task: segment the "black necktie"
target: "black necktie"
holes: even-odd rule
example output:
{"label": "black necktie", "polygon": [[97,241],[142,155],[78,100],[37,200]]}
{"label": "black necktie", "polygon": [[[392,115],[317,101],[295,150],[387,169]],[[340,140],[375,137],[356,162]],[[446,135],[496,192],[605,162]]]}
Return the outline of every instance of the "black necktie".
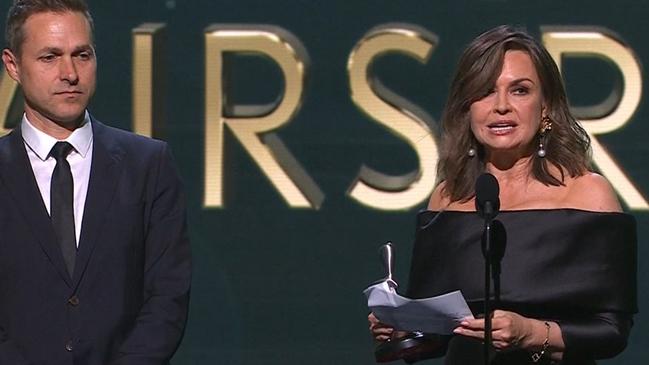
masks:
{"label": "black necktie", "polygon": [[50,154],[56,161],[56,165],[53,172],[51,182],[51,200],[50,211],[51,219],[69,275],[73,276],[77,248],[75,234],[75,230],[73,208],[73,180],[69,164],[66,159],[67,156],[73,148],[68,142],[57,142],[52,149]]}

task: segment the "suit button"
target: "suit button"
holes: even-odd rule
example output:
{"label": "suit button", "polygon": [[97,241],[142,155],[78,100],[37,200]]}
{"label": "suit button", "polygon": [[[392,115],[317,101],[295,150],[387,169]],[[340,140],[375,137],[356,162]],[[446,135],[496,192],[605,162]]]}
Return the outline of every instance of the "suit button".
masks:
{"label": "suit button", "polygon": [[80,301],[79,302],[79,298],[75,295],[74,295],[68,299],[68,304],[70,304],[72,306],[78,306]]}
{"label": "suit button", "polygon": [[68,352],[72,352],[74,348],[73,346],[73,342],[74,341],[70,340],[66,343],[65,348]]}

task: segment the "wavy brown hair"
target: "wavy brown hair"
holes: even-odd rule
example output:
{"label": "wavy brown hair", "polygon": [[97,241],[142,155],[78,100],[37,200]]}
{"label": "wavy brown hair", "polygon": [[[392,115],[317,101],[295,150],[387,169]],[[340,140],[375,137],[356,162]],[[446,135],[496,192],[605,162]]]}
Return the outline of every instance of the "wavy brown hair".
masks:
{"label": "wavy brown hair", "polygon": [[[461,57],[449,91],[449,95],[441,120],[442,131],[440,157],[438,168],[438,183],[443,181],[445,185],[442,194],[452,201],[467,201],[474,196],[474,183],[478,176],[485,171],[484,151],[471,132],[469,110],[472,103],[480,99],[493,88],[502,68],[505,52],[509,50],[522,50],[530,56],[539,77],[548,117],[552,120],[552,130],[547,133],[545,140],[546,154],[545,158],[533,157],[531,173],[534,178],[547,185],[563,185],[566,173],[573,177],[582,175],[590,169],[590,139],[585,131],[570,113],[565,90],[557,65],[544,47],[523,30],[504,25],[487,31],[476,38],[468,45]],[[556,166],[561,176],[554,176],[549,169],[549,164]],[[478,154],[474,157],[468,157],[469,148],[476,148]]]}

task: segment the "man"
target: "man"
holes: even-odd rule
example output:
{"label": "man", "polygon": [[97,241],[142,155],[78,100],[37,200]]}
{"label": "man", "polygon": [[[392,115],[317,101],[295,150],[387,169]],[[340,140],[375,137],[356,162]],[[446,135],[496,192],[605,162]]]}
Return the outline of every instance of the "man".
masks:
{"label": "man", "polygon": [[89,115],[86,108],[95,88],[96,60],[92,32],[92,19],[83,0],[15,0],[7,19],[7,48],[3,50],[2,57],[8,75],[20,84],[24,95],[24,116],[20,126],[0,140],[0,365],[44,365],[168,364],[183,335],[187,314],[191,271],[190,251],[185,222],[185,208],[178,177],[167,144],[105,126]]}

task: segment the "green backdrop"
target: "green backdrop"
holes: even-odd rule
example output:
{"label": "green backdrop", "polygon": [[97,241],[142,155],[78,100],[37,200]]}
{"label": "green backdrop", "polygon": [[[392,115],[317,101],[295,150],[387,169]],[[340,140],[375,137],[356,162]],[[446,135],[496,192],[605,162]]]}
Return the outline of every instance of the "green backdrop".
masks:
{"label": "green backdrop", "polygon": [[[407,211],[379,211],[360,205],[346,194],[363,163],[386,173],[401,174],[416,168],[418,160],[411,147],[361,113],[351,102],[346,64],[350,51],[366,32],[380,24],[398,22],[416,24],[438,35],[440,44],[426,65],[404,56],[390,54],[375,61],[375,71],[384,83],[438,120],[455,63],[464,45],[484,29],[503,23],[522,25],[538,37],[541,25],[584,25],[605,27],[617,33],[636,54],[641,63],[649,62],[649,1],[528,1],[484,0],[480,1],[310,0],[181,0],[101,1],[89,1],[95,19],[99,69],[98,90],[90,109],[94,116],[111,125],[131,130],[132,29],[147,21],[167,24],[165,87],[166,140],[171,144],[186,186],[189,205],[189,222],[195,264],[189,325],[173,364],[373,364],[372,343],[367,330],[367,311],[361,289],[382,275],[376,248],[388,239],[397,244],[397,279],[405,286],[416,213],[423,205]],[[287,28],[305,45],[311,60],[302,108],[277,134],[321,188],[326,198],[319,210],[290,209],[230,132],[225,134],[225,208],[203,209],[204,151],[204,28],[214,23],[269,24]],[[644,96],[632,120],[623,128],[599,138],[644,196],[649,198],[649,171],[647,167],[649,127],[649,103]],[[646,364],[649,345],[647,305],[649,301],[649,214],[645,211],[630,211],[638,219],[640,311],[626,352],[602,364]],[[565,72],[570,100],[575,104],[592,105],[605,97],[620,75],[612,65],[594,59],[565,61]],[[244,102],[267,102],[281,94],[282,80],[277,68],[267,61],[243,56],[231,68],[235,99]],[[4,10],[11,1],[2,0]],[[643,74],[643,88],[649,87]]]}

